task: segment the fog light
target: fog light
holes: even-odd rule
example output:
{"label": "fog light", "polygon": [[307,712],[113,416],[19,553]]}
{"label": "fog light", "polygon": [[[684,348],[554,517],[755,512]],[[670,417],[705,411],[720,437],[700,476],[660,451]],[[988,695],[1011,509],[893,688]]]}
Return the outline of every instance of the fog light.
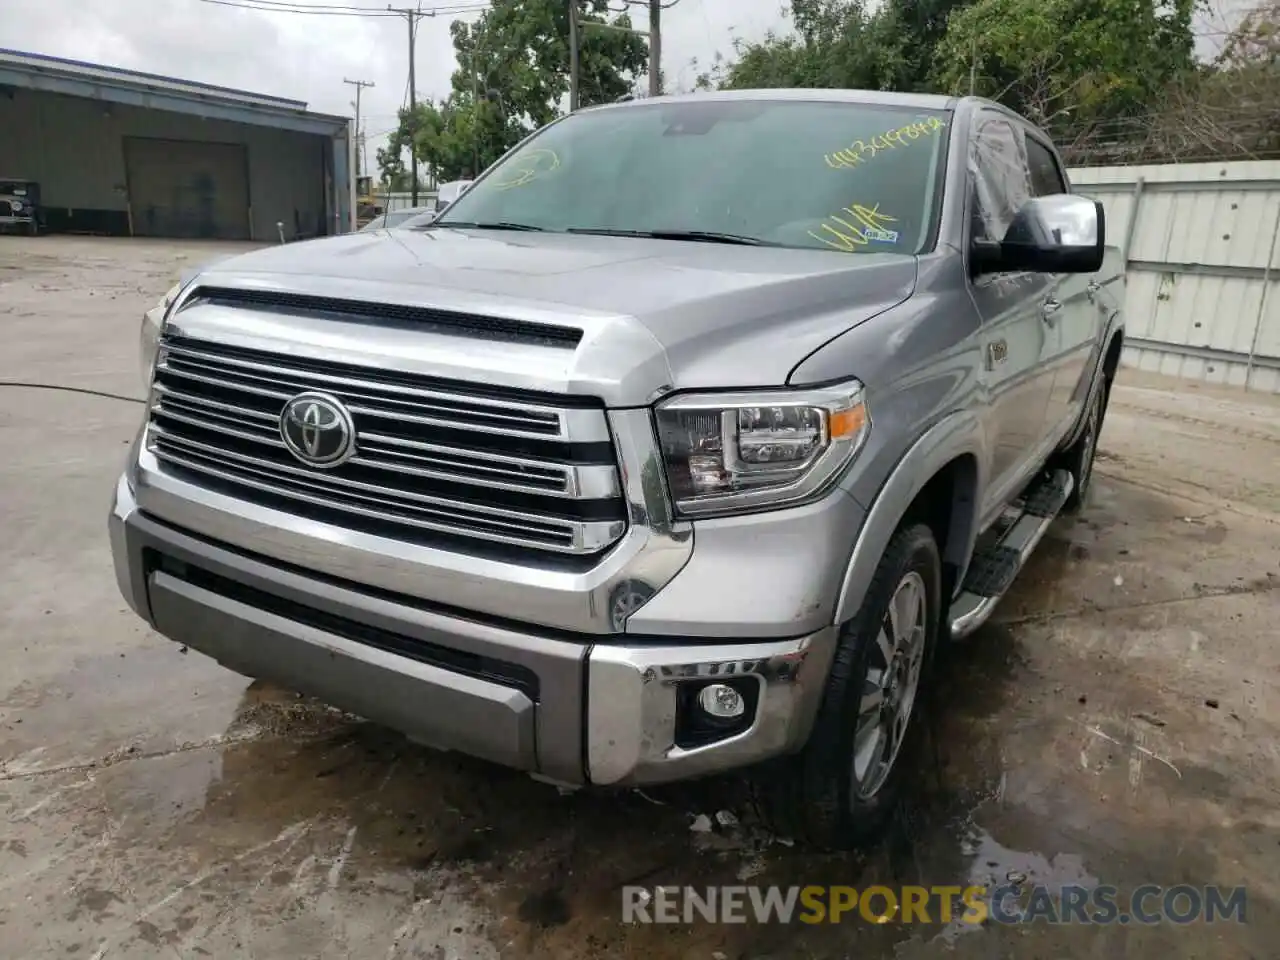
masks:
{"label": "fog light", "polygon": [[712,684],[703,688],[699,693],[698,698],[699,706],[710,716],[723,719],[732,719],[742,715],[745,708],[745,702],[739,692],[732,687],[724,684]]}

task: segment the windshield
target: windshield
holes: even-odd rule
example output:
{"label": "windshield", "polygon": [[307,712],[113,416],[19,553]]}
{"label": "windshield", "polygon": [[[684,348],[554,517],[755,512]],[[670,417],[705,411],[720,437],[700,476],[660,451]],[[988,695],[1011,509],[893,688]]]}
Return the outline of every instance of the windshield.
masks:
{"label": "windshield", "polygon": [[950,117],[948,112],[836,102],[690,100],[579,113],[546,128],[473,185],[435,222],[435,226],[496,224],[506,228],[634,234],[702,234],[688,239],[724,239],[847,252],[918,252],[929,244]]}

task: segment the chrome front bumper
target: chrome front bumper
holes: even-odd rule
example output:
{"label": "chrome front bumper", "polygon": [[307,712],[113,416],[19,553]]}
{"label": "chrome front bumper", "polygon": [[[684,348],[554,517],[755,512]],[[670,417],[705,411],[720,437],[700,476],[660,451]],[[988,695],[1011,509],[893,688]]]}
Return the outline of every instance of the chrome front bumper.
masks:
{"label": "chrome front bumper", "polygon": [[[752,612],[752,590],[792,603],[785,571],[802,565],[810,588],[829,574],[808,567],[814,555],[794,556],[770,549],[737,568],[750,574],[766,574],[769,557],[783,575],[777,583],[747,584],[723,569],[689,563],[689,573],[705,578],[704,586],[737,584],[739,614],[723,620],[720,640],[708,635],[717,617],[715,604],[734,605],[710,594],[691,606],[673,592],[682,620],[693,628],[690,636],[665,638],[577,633],[432,603],[354,583],[308,563],[287,566],[225,545],[201,531],[182,530],[140,509],[128,474],[118,482],[109,525],[116,572],[121,591],[133,609],[169,638],[198,650],[239,672],[312,695],[437,747],[458,750],[567,784],[647,783],[714,773],[799,749],[806,740],[821,698],[835,643],[835,629],[827,624],[788,639],[737,640],[736,621]],[[682,684],[744,674],[760,685],[753,724],[731,737],[688,749],[676,746],[677,693]],[[792,512],[802,534],[809,524],[830,523],[829,510],[848,511],[853,501],[837,493],[826,508]],[[739,546],[752,531],[731,526],[727,543]],[[643,611],[666,609],[663,590]],[[311,543],[313,557],[325,552],[326,542]],[[522,615],[522,607],[508,601],[510,614]],[[812,615],[809,605],[791,608]]]}

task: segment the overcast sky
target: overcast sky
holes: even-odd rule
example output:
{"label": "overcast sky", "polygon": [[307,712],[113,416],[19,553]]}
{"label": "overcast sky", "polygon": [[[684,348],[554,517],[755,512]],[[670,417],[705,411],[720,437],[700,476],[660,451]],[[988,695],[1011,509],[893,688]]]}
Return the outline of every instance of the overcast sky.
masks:
{"label": "overcast sky", "polygon": [[[398,17],[352,17],[249,10],[197,0],[0,0],[0,46],[146,71],[301,100],[320,112],[351,115],[354,89],[342,82],[344,78],[372,81],[376,87],[363,91],[363,109],[372,165],[375,147],[396,123],[396,112],[406,97],[407,25]],[[680,0],[664,14],[664,66],[671,86],[689,88],[697,72],[688,65],[695,58],[706,67],[717,50],[729,54],[733,36],[759,40],[769,29],[784,29],[783,0]],[[454,64],[448,26],[455,13],[422,20],[418,35],[417,86],[419,98],[438,98],[447,94]],[[388,0],[296,0],[297,6],[342,5],[385,10]],[[484,0],[423,0],[422,9],[478,7]],[[1214,0],[1219,10],[1247,4],[1251,0]],[[646,16],[639,6],[632,15],[639,26]],[[1201,38],[1202,54],[1214,40]],[[409,6],[411,0],[396,0],[396,5]]]}
{"label": "overcast sky", "polygon": [[[312,110],[351,116],[354,91],[343,79],[374,81],[375,87],[362,92],[362,111],[369,140],[368,154],[371,165],[382,134],[394,126],[407,89],[407,26],[403,18],[373,18],[260,12],[194,0],[0,0],[0,46],[139,70],[307,101]],[[755,39],[785,23],[780,10],[784,0],[681,0],[664,14],[664,67],[673,85],[691,86],[696,72],[687,65],[693,57],[706,64],[717,50],[729,53],[732,35]],[[419,99],[446,96],[454,63],[448,25],[452,19],[474,19],[478,14],[443,14],[422,21],[418,31],[416,63]],[[389,0],[297,0],[297,6],[341,5],[385,10]],[[481,6],[473,0],[423,0],[422,10]],[[647,16],[639,6],[631,16],[639,26]],[[416,6],[416,0],[395,0],[395,6]]]}

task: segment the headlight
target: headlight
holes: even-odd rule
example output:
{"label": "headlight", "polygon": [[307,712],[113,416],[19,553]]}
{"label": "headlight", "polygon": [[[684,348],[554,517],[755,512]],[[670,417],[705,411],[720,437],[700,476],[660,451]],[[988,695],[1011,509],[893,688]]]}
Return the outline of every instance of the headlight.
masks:
{"label": "headlight", "polygon": [[149,387],[153,374],[161,335],[167,313],[184,286],[179,282],[167,292],[157,306],[146,312],[143,317],[140,333],[140,347],[141,365],[144,387]]}
{"label": "headlight", "polygon": [[819,495],[857,453],[871,426],[860,383],[852,381],[830,388],[725,394],[681,395],[657,406],[655,416],[671,494],[678,512],[687,516],[703,516],[790,505]]}

